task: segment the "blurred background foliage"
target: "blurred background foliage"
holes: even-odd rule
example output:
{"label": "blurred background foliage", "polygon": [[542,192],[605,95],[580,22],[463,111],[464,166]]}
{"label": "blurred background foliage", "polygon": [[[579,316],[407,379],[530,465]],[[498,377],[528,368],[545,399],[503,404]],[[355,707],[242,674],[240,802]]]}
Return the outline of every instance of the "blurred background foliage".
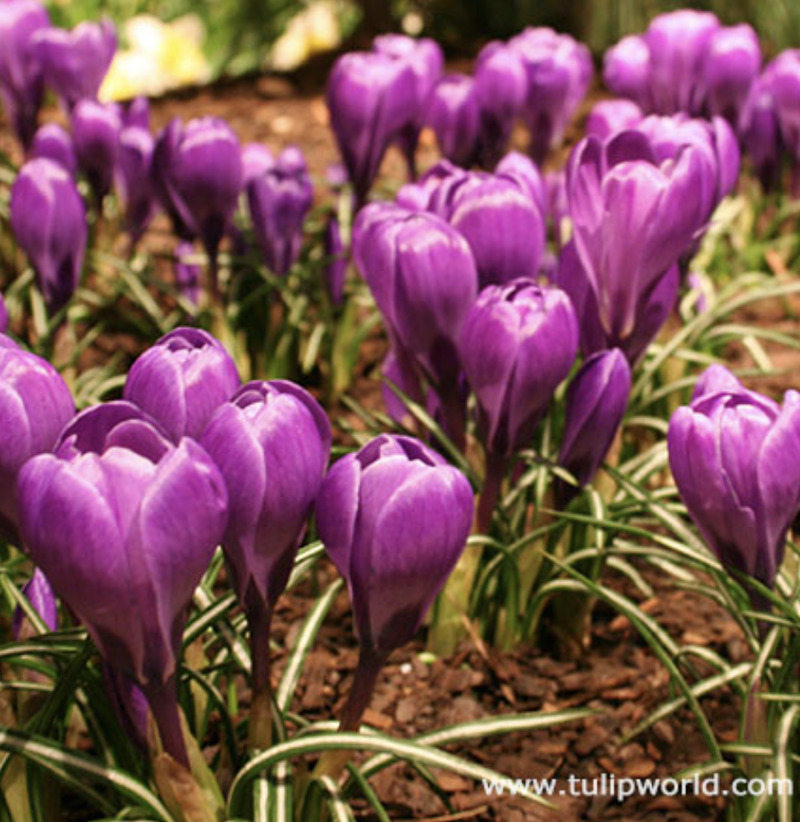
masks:
{"label": "blurred background foliage", "polygon": [[196,15],[205,27],[206,36],[203,48],[214,76],[252,71],[269,65],[271,49],[298,15],[308,14],[310,8],[324,6],[336,22],[335,38],[326,32],[300,35],[314,41],[308,44],[290,43],[290,52],[301,55],[327,49],[364,45],[380,31],[397,30],[436,37],[453,56],[470,56],[488,39],[509,37],[528,25],[548,25],[571,33],[588,43],[597,56],[622,36],[644,30],[652,17],[662,12],[685,7],[714,11],[724,23],[750,22],[760,34],[768,56],[784,48],[800,46],[800,0],[702,0],[693,3],[676,0],[48,0],[54,22],[69,26],[82,19],[109,16],[119,23],[139,14],[151,14],[168,23],[187,14]]}

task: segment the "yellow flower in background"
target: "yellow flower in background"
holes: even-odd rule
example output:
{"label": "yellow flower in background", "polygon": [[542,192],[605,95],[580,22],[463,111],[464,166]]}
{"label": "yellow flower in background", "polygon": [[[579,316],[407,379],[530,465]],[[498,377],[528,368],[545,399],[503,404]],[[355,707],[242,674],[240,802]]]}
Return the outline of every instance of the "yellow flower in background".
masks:
{"label": "yellow flower in background", "polygon": [[336,48],[341,42],[341,27],[336,5],[329,0],[318,0],[291,19],[283,35],[274,43],[266,62],[270,68],[280,71],[292,70],[302,64],[311,56],[316,53]]}
{"label": "yellow flower in background", "polygon": [[210,78],[210,67],[201,49],[206,35],[201,19],[191,14],[167,24],[150,15],[139,15],[126,22],[123,28],[123,39],[128,47],[117,52],[100,91],[100,99],[104,101],[123,100],[140,95],[158,95],[169,89],[191,84],[207,82]]}

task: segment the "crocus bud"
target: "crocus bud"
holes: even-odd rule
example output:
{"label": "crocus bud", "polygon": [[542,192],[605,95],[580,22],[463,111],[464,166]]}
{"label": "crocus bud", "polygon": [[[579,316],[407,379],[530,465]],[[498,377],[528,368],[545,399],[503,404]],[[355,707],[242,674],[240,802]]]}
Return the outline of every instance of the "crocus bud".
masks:
{"label": "crocus bud", "polygon": [[363,203],[379,170],[382,159],[390,143],[408,122],[409,112],[414,110],[417,86],[414,72],[407,61],[395,59],[385,54],[352,52],[338,58],[329,75],[326,96],[333,131],[342,157],[359,203]]}
{"label": "crocus bud", "polygon": [[113,23],[106,19],[99,23],[83,22],[70,31],[56,28],[48,28],[37,33],[33,39],[35,54],[41,65],[46,84],[56,93],[67,109],[71,109],[79,100],[86,98],[95,99],[115,53],[117,42]]}
{"label": "crocus bud", "polygon": [[509,173],[494,175],[472,173],[449,187],[441,186],[431,198],[429,208],[447,220],[467,241],[475,259],[481,286],[497,283],[504,283],[520,277],[536,278],[545,242],[545,219],[541,203],[532,199],[532,183],[520,175]]}
{"label": "crocus bud", "polygon": [[[58,630],[58,606],[51,586],[47,578],[38,567],[29,580],[22,588],[22,593],[28,600],[38,615],[50,631]],[[18,605],[14,610],[12,621],[12,634],[16,639],[24,638],[26,618],[24,612]]]}
{"label": "crocus bud", "polygon": [[751,86],[758,76],[761,65],[761,50],[758,37],[752,27],[746,23],[734,26],[721,28],[714,33],[703,64],[703,85],[709,113],[724,117],[734,128],[738,124],[741,111],[747,99]]}
{"label": "crocus bud", "polygon": [[94,195],[98,209],[100,209],[102,201],[111,188],[116,170],[121,124],[118,107],[114,104],[102,104],[86,98],[76,103],[71,113],[71,124],[75,148],[79,166],[86,176]]}
{"label": "crocus bud", "polygon": [[8,0],[0,4],[0,97],[15,132],[25,148],[29,146],[35,132],[39,110],[42,102],[44,87],[41,66],[34,53],[32,39],[37,32],[48,29],[50,24],[49,16],[44,6],[35,0]]}
{"label": "crocus bud", "polygon": [[250,143],[242,147],[243,185],[246,189],[251,181],[271,169],[275,164],[275,157],[268,147],[259,143]]}
{"label": "crocus bud", "polygon": [[407,161],[411,177],[415,177],[415,162],[414,157],[425,112],[434,87],[441,76],[444,63],[444,56],[441,48],[437,42],[429,38],[418,39],[398,34],[385,34],[375,38],[372,45],[373,51],[405,62],[410,68],[414,78],[414,95],[406,114],[406,120],[394,138]]}
{"label": "crocus bud", "polygon": [[708,391],[697,396],[688,407],[679,408],[670,419],[668,438],[670,466],[682,499],[707,544],[724,565],[771,586],[783,559],[787,531],[800,506],[800,393],[787,391],[782,406],[758,393],[744,389],[731,375],[731,379],[708,381]]}
{"label": "crocus bud", "polygon": [[125,398],[145,411],[160,424],[172,440],[177,442],[183,437],[199,438],[216,408],[231,398],[240,383],[235,363],[222,345],[206,331],[193,328],[177,328],[163,337],[136,360],[129,372],[123,394]]}
{"label": "crocus bud", "polygon": [[78,162],[72,137],[63,127],[55,123],[47,123],[38,129],[34,135],[29,154],[30,159],[44,158],[54,161],[63,167],[72,177],[76,175],[78,167]]}
{"label": "crocus bud", "polygon": [[136,126],[123,128],[119,136],[118,157],[118,182],[125,210],[125,228],[134,243],[140,239],[150,222],[155,208],[155,193],[151,177],[154,140],[149,131]]}
{"label": "crocus bud", "polygon": [[339,222],[335,214],[331,214],[326,225],[324,241],[324,253],[326,261],[325,272],[325,286],[330,299],[333,305],[340,305],[343,300],[347,269],[347,259],[346,250],[342,240]]}
{"label": "crocus bud", "polygon": [[593,65],[588,49],[568,35],[560,35],[548,28],[528,28],[508,42],[521,57],[527,71],[527,95],[522,112],[531,134],[530,154],[540,165],[550,150],[560,145],[567,124],[587,92],[593,73]]}
{"label": "crocus bud", "polygon": [[492,168],[505,152],[516,120],[520,113],[527,94],[527,76],[523,60],[517,52],[505,43],[494,41],[486,45],[477,56],[474,77],[474,93],[480,109],[481,147],[481,160],[484,167]]}
{"label": "crocus bud", "polygon": [[528,445],[558,386],[567,376],[576,356],[578,347],[578,329],[574,310],[568,296],[556,287],[540,287],[530,280],[520,279],[504,285],[492,285],[482,291],[464,320],[459,349],[464,370],[478,401],[479,413],[479,428],[485,447],[492,453],[507,457]]}
{"label": "crocus bud", "polygon": [[681,111],[696,114],[702,111],[704,90],[702,83],[703,66],[713,39],[721,26],[719,19],[712,13],[684,9],[659,15],[652,20],[644,36],[649,52],[649,83],[654,112],[668,114]]}
{"label": "crocus bud", "polygon": [[153,180],[157,193],[182,239],[200,238],[210,258],[215,261],[219,244],[236,208],[243,181],[243,167],[238,139],[225,121],[214,117],[204,117],[190,121],[184,128],[178,120],[174,120],[159,134],[153,155]]}
{"label": "crocus bud", "polygon": [[246,383],[214,413],[201,438],[201,443],[217,464],[227,485],[231,515],[222,544],[233,573],[234,587],[244,608],[254,598],[272,608],[285,587],[301,539],[329,459],[331,443],[330,425],[324,411],[313,397],[297,385],[286,381]]}
{"label": "crocus bud", "polygon": [[[56,593],[83,622],[105,660],[140,686],[148,698],[165,750],[186,767],[188,763],[181,730],[175,687],[181,638],[190,600],[223,534],[227,519],[227,497],[224,483],[214,463],[198,443],[186,438],[173,446],[142,413],[117,424],[118,410],[101,405],[83,412],[72,424],[81,431],[77,437],[68,425],[62,437],[70,443],[68,455],[48,454],[29,459],[20,474],[18,487],[21,530],[30,556],[48,577]],[[90,442],[98,448],[84,450],[78,445]],[[103,418],[110,413],[116,420],[110,425]],[[96,427],[95,436],[81,436]]]}
{"label": "crocus bud", "polygon": [[603,80],[607,87],[617,95],[631,99],[646,112],[654,110],[650,85],[650,52],[645,38],[640,35],[629,35],[621,40],[606,52],[603,63]]}
{"label": "crocus bud", "polygon": [[363,210],[354,227],[353,248],[356,264],[370,288],[390,330],[390,336],[400,356],[410,357],[439,396],[446,415],[445,428],[458,445],[463,441],[463,399],[459,390],[460,366],[457,347],[464,319],[477,293],[477,273],[469,246],[461,234],[432,214],[411,212],[392,206],[373,204]]}
{"label": "crocus bud", "polygon": [[85,207],[71,176],[62,166],[49,159],[35,159],[25,163],[12,186],[10,205],[10,223],[16,239],[27,255],[37,274],[40,288],[51,311],[56,311],[67,303],[79,282],[83,263],[88,231]]}
{"label": "crocus bud", "polygon": [[[593,355],[585,361],[570,383],[566,397],[564,430],[558,463],[572,474],[581,487],[592,481],[610,448],[626,410],[631,388],[631,370],[625,357],[617,348]],[[575,488],[559,480],[555,487],[560,506],[564,506],[575,493]]]}
{"label": "crocus bud", "polygon": [[271,167],[251,179],[247,186],[247,196],[254,232],[267,269],[278,276],[285,276],[299,257],[302,243],[303,223],[313,200],[313,188],[302,153],[298,148],[290,147],[283,151]]}
{"label": "crocus bud", "polygon": [[59,373],[46,361],[33,354],[21,349],[8,338],[3,335],[0,339],[0,413],[4,422],[4,435],[0,444],[0,534],[4,539],[20,544],[17,532],[18,523],[15,490],[18,474],[23,464],[34,455],[52,450],[62,428],[75,415],[74,403],[69,389]]}
{"label": "crocus bud", "polygon": [[473,521],[473,493],[465,477],[423,444],[411,438],[381,435],[357,452],[347,455],[335,464],[324,481],[316,506],[317,528],[329,554],[347,582],[362,652],[383,656],[412,639],[426,613],[461,555]]}
{"label": "crocus bud", "polygon": [[606,139],[620,131],[634,127],[643,119],[644,115],[639,106],[631,100],[604,100],[595,104],[588,116],[586,127],[586,134],[595,136],[602,140]]}
{"label": "crocus bud", "polygon": [[477,160],[480,144],[480,108],[474,90],[473,78],[460,74],[448,74],[441,79],[435,88],[426,113],[426,123],[430,125],[435,132],[439,148],[443,156],[458,166],[469,167]]}
{"label": "crocus bud", "polygon": [[784,148],[775,100],[767,82],[762,77],[755,81],[742,111],[739,127],[741,138],[764,190],[769,191],[776,189],[780,184],[781,170]]}
{"label": "crocus bud", "polygon": [[602,327],[616,347],[631,335],[637,323],[637,308],[643,296],[651,292],[687,249],[709,215],[716,187],[716,171],[705,152],[689,145],[675,159],[658,164],[646,136],[636,131],[623,131],[604,144],[594,137],[585,138],[574,150],[568,165],[567,187],[577,252],[595,295]]}

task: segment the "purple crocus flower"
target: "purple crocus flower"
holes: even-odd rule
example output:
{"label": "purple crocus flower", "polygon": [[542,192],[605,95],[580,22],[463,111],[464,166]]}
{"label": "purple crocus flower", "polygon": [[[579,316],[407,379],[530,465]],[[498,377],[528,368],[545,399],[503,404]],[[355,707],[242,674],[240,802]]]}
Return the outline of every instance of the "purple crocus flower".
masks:
{"label": "purple crocus flower", "polygon": [[527,95],[522,113],[531,133],[530,154],[540,165],[550,150],[560,145],[567,124],[588,90],[593,74],[593,65],[588,49],[568,35],[561,35],[549,28],[528,28],[509,41],[509,45],[519,53],[527,71]]}
{"label": "purple crocus flower", "polygon": [[728,122],[720,117],[714,117],[710,120],[692,119],[684,114],[678,114],[670,117],[648,116],[633,127],[647,136],[657,162],[661,164],[668,160],[676,160],[682,148],[689,146],[699,150],[705,158],[707,166],[713,170],[713,176],[706,175],[708,181],[714,184],[711,192],[698,191],[698,198],[709,203],[708,218],[723,198],[733,190],[738,180],[741,157],[736,137]]}
{"label": "purple crocus flower", "polygon": [[749,24],[721,28],[715,32],[711,40],[709,49],[703,61],[703,86],[708,113],[724,117],[735,129],[753,83],[759,74],[762,57],[758,36]]}
{"label": "purple crocus flower", "polygon": [[641,35],[629,35],[622,39],[605,53],[603,64],[603,82],[614,94],[631,99],[645,112],[654,111],[654,105],[650,85],[650,52],[645,38]]}
{"label": "purple crocus flower", "polygon": [[[235,590],[248,620],[252,651],[254,700],[270,700],[270,629],[273,610],[287,583],[330,456],[331,432],[326,414],[313,397],[297,385],[285,381],[249,382],[215,412],[203,434],[201,442],[218,466],[227,486],[230,515],[222,542]],[[257,747],[261,741],[251,726],[252,747]]]}
{"label": "purple crocus flower", "polygon": [[80,617],[105,660],[144,690],[166,751],[187,768],[188,764],[177,703],[176,678],[181,637],[192,595],[208,565],[227,523],[227,494],[219,470],[198,443],[187,438],[174,445],[141,413],[132,408],[122,421],[118,403],[86,410],[61,434],[65,449],[30,459],[20,473],[18,486],[21,529],[30,557],[44,571],[58,596]]}
{"label": "purple crocus flower", "polygon": [[155,193],[152,181],[152,167],[154,147],[154,140],[149,131],[137,126],[129,126],[122,129],[119,136],[117,172],[119,188],[125,211],[125,227],[134,244],[140,240],[150,222],[155,209]]}
{"label": "purple crocus flower", "polygon": [[704,89],[702,82],[704,63],[714,38],[721,27],[719,19],[713,13],[683,9],[659,15],[652,20],[644,36],[649,52],[649,85],[653,109],[656,113],[669,114],[681,111],[693,114],[701,113],[704,105]]}
{"label": "purple crocus flower", "polygon": [[597,302],[600,326],[618,348],[634,333],[643,297],[652,293],[671,268],[688,248],[710,213],[718,182],[715,168],[704,151],[692,146],[684,147],[675,159],[658,163],[650,143],[642,133],[634,130],[621,132],[603,145],[596,137],[587,137],[577,145],[570,158],[567,176],[567,189],[574,230],[575,247]]}
{"label": "purple crocus flower", "polygon": [[243,183],[245,190],[250,182],[273,168],[276,162],[273,154],[266,145],[259,143],[248,143],[242,147]]}
{"label": "purple crocus flower", "polygon": [[575,312],[567,295],[558,288],[539,286],[531,280],[520,279],[503,285],[492,285],[482,291],[464,320],[459,349],[466,377],[477,398],[479,413],[479,430],[485,446],[490,453],[506,457],[531,444],[532,437],[549,404],[558,385],[566,378],[576,357],[578,346],[578,331]]}
{"label": "purple crocus flower", "polygon": [[287,583],[294,559],[329,459],[331,443],[330,425],[322,408],[308,392],[293,383],[279,381],[247,383],[216,410],[203,433],[201,443],[217,464],[226,482],[231,513],[223,544],[232,571],[234,588],[244,608],[272,609]]}
{"label": "purple crocus flower", "polygon": [[239,142],[229,125],[222,118],[204,117],[190,121],[185,127],[176,118],[163,130],[157,139],[153,154],[153,183],[165,209],[173,220],[176,232],[183,239],[200,238],[214,266],[219,245],[236,208],[243,181],[243,167]]}
{"label": "purple crocus flower", "polygon": [[336,462],[322,485],[316,508],[317,528],[329,554],[348,585],[362,654],[384,658],[393,650],[411,640],[462,552],[473,521],[473,494],[465,476],[420,442],[408,437],[381,435],[358,451]]}
{"label": "purple crocus flower", "polygon": [[10,223],[16,239],[27,255],[37,274],[40,288],[51,311],[57,311],[68,302],[79,282],[85,251],[88,230],[85,207],[71,176],[62,166],[51,160],[42,158],[29,161],[21,169],[12,187],[10,205]]}
{"label": "purple crocus flower", "polygon": [[215,410],[223,403],[229,400],[239,386],[239,378],[235,363],[220,342],[205,331],[194,328],[177,328],[163,337],[136,360],[129,372],[123,394],[124,398],[141,408],[160,424],[171,439],[177,443],[184,437],[199,438]]}
{"label": "purple crocus flower", "polygon": [[81,99],[95,99],[116,51],[117,41],[113,23],[106,18],[99,23],[83,22],[70,31],[53,27],[41,30],[32,38],[34,52],[41,66],[46,84],[53,90],[69,111]]}
{"label": "purple crocus flower", "polygon": [[97,210],[101,210],[103,198],[110,192],[116,171],[121,127],[119,109],[116,104],[102,104],[90,99],[85,99],[76,103],[71,113],[71,125],[76,154],[80,169],[84,172],[93,192]]}
{"label": "purple crocus flower", "polygon": [[527,75],[525,65],[519,53],[506,43],[494,41],[486,45],[477,56],[474,75],[474,95],[478,103],[480,114],[480,134],[481,162],[484,167],[492,168],[506,151],[515,123],[521,111],[527,95]]}
{"label": "purple crocus flower", "polygon": [[444,55],[438,43],[430,38],[417,39],[400,34],[385,34],[375,38],[372,45],[373,51],[406,62],[414,76],[414,95],[406,115],[406,121],[396,134],[395,139],[406,160],[411,178],[416,177],[415,164],[415,153],[424,119],[424,115],[434,88],[442,73],[444,62]]}
{"label": "purple crocus flower", "polygon": [[326,98],[335,137],[359,204],[363,203],[379,170],[382,159],[390,143],[409,122],[409,111],[415,111],[417,83],[414,71],[406,60],[398,60],[385,54],[360,52],[351,52],[338,58],[329,75]]}
{"label": "purple crocus flower", "polygon": [[303,225],[313,199],[313,188],[302,152],[298,148],[288,147],[282,152],[271,167],[251,178],[246,191],[255,236],[267,269],[278,276],[285,276],[300,256]]}
{"label": "purple crocus flower", "polygon": [[[47,578],[41,570],[37,568],[29,580],[22,588],[22,592],[50,632],[58,629],[58,606],[51,586]],[[14,610],[12,618],[12,634],[16,639],[25,638],[25,625],[27,621],[24,612],[18,605]]]}
{"label": "purple crocus flower", "polygon": [[765,74],[754,82],[742,112],[739,124],[739,134],[764,190],[769,192],[779,187],[785,149],[779,121],[775,97],[770,87],[768,76]]}
{"label": "purple crocus flower", "polygon": [[800,94],[800,49],[782,51],[766,68],[763,77],[763,81],[772,97],[783,144],[791,159],[793,169],[800,168]]}
{"label": "purple crocus flower", "polygon": [[462,74],[447,74],[436,85],[425,116],[426,123],[431,126],[436,135],[438,146],[443,156],[458,166],[468,167],[477,161],[480,148],[481,121],[480,110],[472,78]]}
{"label": "purple crocus flower", "polygon": [[46,158],[59,164],[73,177],[77,174],[78,162],[72,137],[61,125],[54,123],[47,123],[39,128],[34,135],[29,152],[29,159]]}
{"label": "purple crocus flower", "polygon": [[477,293],[478,281],[475,265],[469,246],[460,233],[432,214],[411,212],[391,205],[373,204],[363,209],[354,227],[353,252],[356,265],[369,286],[387,325],[396,356],[402,360],[404,368],[417,369],[439,396],[445,417],[445,429],[457,445],[463,445],[464,398],[460,386],[460,366],[457,349],[463,321]]}
{"label": "purple crocus flower", "polygon": [[536,278],[545,242],[545,220],[540,192],[536,201],[533,197],[534,185],[529,178],[513,171],[493,175],[477,172],[465,174],[438,187],[430,199],[429,209],[443,218],[466,239],[475,259],[481,286],[506,282],[521,277]]}
{"label": "purple crocus flower", "polygon": [[717,373],[705,380],[688,407],[679,408],[670,419],[668,438],[670,466],[683,501],[707,544],[724,565],[771,586],[782,561],[787,531],[800,506],[800,393],[788,391],[781,406],[772,400],[741,386],[733,375],[722,377],[718,366]]}
{"label": "purple crocus flower", "polygon": [[24,463],[32,456],[52,450],[61,429],[74,416],[75,408],[70,391],[60,374],[45,360],[20,348],[8,337],[0,336],[0,416],[5,434],[0,443],[0,536],[19,545],[17,509],[15,491],[18,474]]}
{"label": "purple crocus flower", "polygon": [[28,148],[35,132],[40,107],[43,99],[44,85],[41,66],[34,53],[32,39],[37,32],[47,30],[51,24],[45,6],[35,0],[5,0],[0,6],[0,97],[14,130],[24,147]]}
{"label": "purple crocus flower", "polygon": [[[631,388],[631,370],[625,357],[617,348],[592,355],[583,364],[571,381],[566,395],[564,429],[558,463],[572,474],[581,487],[592,481],[609,451],[626,410]],[[559,480],[556,485],[556,495],[560,506],[565,506],[578,489]]]}
{"label": "purple crocus flower", "polygon": [[602,140],[607,139],[620,131],[635,127],[644,117],[642,110],[633,100],[620,99],[604,100],[596,103],[588,115],[586,127],[586,134],[595,136]]}

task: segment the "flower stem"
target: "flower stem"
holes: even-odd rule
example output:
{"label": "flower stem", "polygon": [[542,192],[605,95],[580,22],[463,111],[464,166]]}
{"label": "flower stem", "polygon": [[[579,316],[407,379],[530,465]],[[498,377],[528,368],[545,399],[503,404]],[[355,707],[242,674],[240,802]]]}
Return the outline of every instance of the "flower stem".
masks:
{"label": "flower stem", "polygon": [[248,751],[253,752],[269,749],[272,739],[272,701],[270,653],[270,637],[272,618],[272,608],[260,598],[254,598],[253,602],[249,604],[246,613],[248,623],[250,630],[250,640],[252,667],[252,694],[248,736]]}
{"label": "flower stem", "polygon": [[145,690],[145,695],[157,727],[163,750],[186,769],[190,771],[190,764],[182,729],[177,694],[177,682],[174,675],[163,684],[148,686]]}
{"label": "flower stem", "polygon": [[[357,731],[364,713],[369,705],[378,676],[386,659],[386,654],[362,648],[359,657],[352,688],[342,712],[339,728],[340,731]],[[313,778],[317,779],[327,775],[336,781],[344,770],[351,755],[350,750],[331,750],[323,753],[313,772]]]}
{"label": "flower stem", "polygon": [[477,532],[481,534],[488,534],[491,527],[493,513],[499,498],[508,463],[507,458],[499,454],[488,452],[487,457],[486,471],[484,483],[479,500],[477,516]]}

